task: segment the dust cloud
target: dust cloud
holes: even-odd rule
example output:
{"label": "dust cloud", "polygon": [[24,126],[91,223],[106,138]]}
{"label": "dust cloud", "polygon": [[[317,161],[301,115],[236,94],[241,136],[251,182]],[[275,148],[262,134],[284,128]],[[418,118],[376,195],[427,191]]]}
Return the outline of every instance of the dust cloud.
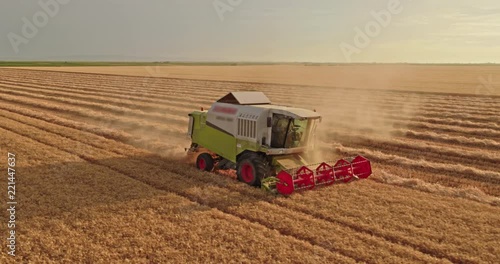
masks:
{"label": "dust cloud", "polygon": [[186,153],[185,149],[191,145],[187,133],[187,127],[188,123],[186,118],[185,127],[180,124],[168,125],[168,120],[165,120],[165,125],[159,124],[157,120],[148,120],[147,118],[143,118],[140,122],[128,123],[126,122],[101,120],[98,126],[115,131],[120,131],[128,135],[123,141],[125,143],[141,149],[144,149],[153,153],[172,160],[180,160],[186,158]]}
{"label": "dust cloud", "polygon": [[[407,128],[405,122],[417,116],[422,102],[422,95],[415,93],[398,92],[396,88],[399,71],[393,70],[375,78],[371,76],[370,81],[374,83],[365,83],[365,89],[360,86],[360,81],[354,76],[346,80],[339,80],[342,86],[329,88],[325,87],[310,87],[309,92],[303,92],[309,88],[305,87],[296,88],[292,87],[286,96],[271,96],[272,100],[279,104],[313,109],[322,115],[322,120],[316,131],[316,145],[321,145],[335,143],[349,144],[356,143],[356,136],[367,136],[385,139],[389,139],[397,136],[395,131]],[[317,148],[314,158],[315,162],[331,158],[332,152],[325,152],[324,148]],[[384,90],[375,90],[370,86],[375,86]],[[360,72],[358,78],[363,78],[364,72]]]}

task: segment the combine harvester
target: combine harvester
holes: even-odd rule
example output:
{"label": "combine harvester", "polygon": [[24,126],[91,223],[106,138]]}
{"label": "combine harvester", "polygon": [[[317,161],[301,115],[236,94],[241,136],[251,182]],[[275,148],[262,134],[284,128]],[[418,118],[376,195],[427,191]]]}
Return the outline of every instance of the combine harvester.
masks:
{"label": "combine harvester", "polygon": [[353,179],[367,178],[372,174],[370,161],[361,156],[313,165],[308,164],[308,155],[314,152],[314,137],[316,128],[321,119],[320,115],[314,111],[303,109],[273,105],[267,97],[261,92],[232,92],[222,98],[212,105],[208,111],[195,111],[189,114],[189,123],[188,134],[191,138],[192,142],[189,152],[201,152],[197,158],[196,165],[199,170],[207,171],[235,169],[238,180],[252,186],[261,186],[268,190],[275,190],[283,195],[289,195],[298,190],[311,189],[321,185],[329,185],[339,182],[348,182]]}

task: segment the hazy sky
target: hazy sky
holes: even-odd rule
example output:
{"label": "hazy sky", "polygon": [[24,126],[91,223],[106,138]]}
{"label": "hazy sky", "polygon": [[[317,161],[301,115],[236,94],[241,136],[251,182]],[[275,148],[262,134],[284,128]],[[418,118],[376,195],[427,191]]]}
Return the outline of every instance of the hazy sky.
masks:
{"label": "hazy sky", "polygon": [[[500,62],[500,0],[400,0],[400,7],[393,9],[388,8],[388,3],[396,0],[164,0],[53,0],[13,1],[3,0],[0,12],[0,60],[41,60],[45,59],[66,60],[141,60],[242,61],[385,62],[465,62]],[[54,1],[66,2],[46,11],[39,3],[58,3]],[[371,15],[375,12],[390,14],[390,22],[386,15],[382,21]],[[36,34],[28,30],[27,21],[37,30]],[[365,35],[367,23],[370,31],[364,38],[358,35]]]}

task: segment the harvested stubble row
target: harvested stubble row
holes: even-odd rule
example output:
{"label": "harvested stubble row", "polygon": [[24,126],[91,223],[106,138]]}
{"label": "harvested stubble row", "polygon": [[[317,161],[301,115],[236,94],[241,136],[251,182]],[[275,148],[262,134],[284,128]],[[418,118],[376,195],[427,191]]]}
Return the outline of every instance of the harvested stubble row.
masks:
{"label": "harvested stubble row", "polygon": [[431,130],[431,131],[447,133],[451,135],[463,136],[464,135],[471,135],[476,137],[487,138],[499,141],[500,139],[500,131],[492,129],[484,129],[461,127],[453,125],[444,125],[413,121],[406,121],[408,122],[397,124],[401,127],[406,127],[412,129],[422,130],[427,131]]}
{"label": "harvested stubble row", "polygon": [[[196,195],[192,197],[194,198],[199,199],[206,199]],[[220,192],[223,190],[217,189],[217,193],[222,194],[225,192]],[[222,199],[218,196],[216,197],[213,197],[213,199],[217,199],[219,197],[218,199]],[[221,195],[226,198],[222,198],[223,200],[228,198],[227,197],[228,196]],[[259,221],[259,219],[255,217],[255,221]],[[85,138],[81,136],[77,137],[81,139],[83,138]],[[210,187],[210,190],[211,190],[216,187]],[[214,204],[219,204],[219,203],[214,201]],[[449,256],[449,258],[453,259],[453,256]],[[233,195],[235,194],[228,193],[228,195]],[[188,195],[192,195],[194,194],[189,194],[188,192]],[[282,230],[285,230],[284,226]],[[202,191],[201,189],[197,191]],[[155,179],[151,179],[149,180],[153,180]],[[206,190],[209,192],[211,192],[210,191]],[[240,212],[243,214],[245,213]],[[206,193],[203,194],[206,195]],[[233,198],[236,199],[236,197]],[[215,191],[214,189],[213,191]],[[205,197],[204,195],[203,197]],[[245,209],[247,209],[246,207]]]}
{"label": "harvested stubble row", "polygon": [[[123,87],[123,82],[122,80],[122,84],[121,88],[124,90],[127,89]],[[120,89],[120,87],[119,87],[115,89]],[[164,88],[163,86],[162,88]],[[190,92],[189,90],[188,92]],[[95,87],[95,86],[94,85],[94,87]],[[177,95],[177,92],[176,93]]]}
{"label": "harvested stubble row", "polygon": [[[475,142],[471,142],[473,143],[477,143],[477,141],[473,141]],[[182,130],[181,127],[180,130]],[[436,138],[431,138],[434,139]]]}
{"label": "harvested stubble row", "polygon": [[[469,152],[453,148],[437,147],[433,145],[428,145],[424,142],[412,142],[397,140],[375,140],[361,136],[357,139],[355,134],[346,136],[336,136],[337,141],[352,148],[357,148],[346,153],[341,149],[337,149],[340,153],[351,155],[356,151],[363,153],[372,149],[378,152],[364,153],[369,157],[377,164],[390,164],[409,169],[417,169],[416,163],[419,167],[418,171],[406,172],[426,181],[452,187],[469,186],[474,186],[487,193],[493,195],[500,196],[500,185],[490,182],[496,178],[485,177],[486,174],[492,176],[497,175],[500,168],[498,157],[482,158],[490,154],[483,152]],[[333,151],[328,146],[324,150],[325,154]],[[466,167],[459,165],[467,163]],[[389,152],[392,156],[388,156]]]}
{"label": "harvested stubble row", "polygon": [[[476,146],[480,143],[486,147],[496,148],[498,144],[496,141],[488,140],[469,139],[465,137],[455,137],[451,136],[443,137],[430,133],[415,133],[410,131],[406,133],[409,136],[421,138],[425,137],[432,140],[436,140],[438,139],[448,141],[455,143],[465,144],[471,146]],[[56,97],[34,96],[37,98],[50,102],[55,99],[60,103],[72,105],[87,106],[94,110],[107,110],[112,114],[123,114],[129,111],[134,117],[134,110],[127,108],[110,107],[111,106],[94,103],[83,103],[77,100],[60,99]],[[181,121],[177,115],[174,119],[167,115],[152,115],[139,111],[135,116],[139,119],[151,120],[150,122],[165,120],[167,120],[171,123],[180,122],[180,125],[185,125],[186,121]],[[78,111],[78,114],[88,115],[87,111]],[[106,121],[111,123],[115,123],[115,121]],[[99,114],[93,114],[94,118]],[[55,104],[50,106],[53,108]],[[155,127],[159,126],[157,123]],[[27,93],[21,93],[22,95]],[[24,102],[28,103],[29,101]]]}
{"label": "harvested stubble row", "polygon": [[182,130],[181,126],[180,128],[179,126],[179,130]]}
{"label": "harvested stubble row", "polygon": [[[499,191],[476,178],[460,177],[470,172],[475,175],[494,176],[496,156],[490,155],[467,167],[453,167],[451,171],[447,165],[461,163],[469,158],[473,161],[477,153],[495,153],[493,148],[478,149],[476,143],[494,143],[500,127],[495,122],[497,101],[487,98],[382,92],[374,97],[375,103],[360,97],[361,108],[380,110],[388,122],[408,122],[421,127],[411,132],[428,137],[419,139],[404,134],[392,145],[366,135],[364,141],[348,146],[375,156],[373,180],[334,186],[285,198],[278,198],[221,176],[197,172],[192,165],[137,149],[173,149],[185,132],[185,121],[172,126],[162,126],[162,119],[141,121],[158,113],[169,112],[172,116],[162,115],[167,123],[183,119],[181,114],[209,104],[225,91],[251,88],[267,92],[273,101],[293,104],[286,101],[288,95],[305,96],[309,103],[294,101],[294,105],[315,107],[314,103],[332,101],[324,96],[330,90],[332,98],[346,93],[346,89],[309,87],[305,95],[304,87],[169,79],[160,79],[151,83],[152,89],[143,89],[143,78],[118,76],[9,70],[0,69],[0,74],[11,73],[0,81],[0,110],[0,127],[16,133],[19,138],[32,136],[38,149],[47,149],[60,154],[60,163],[67,156],[117,177],[157,191],[160,195],[111,205],[79,206],[80,215],[65,214],[61,222],[52,222],[49,227],[62,227],[68,236],[97,237],[96,250],[110,252],[103,259],[112,261],[124,256],[146,260],[146,256],[156,250],[130,237],[144,237],[125,223],[138,221],[146,227],[151,226],[148,235],[158,242],[164,236],[174,238],[178,235],[186,237],[178,247],[172,243],[162,244],[159,249],[183,262],[207,258],[217,262],[238,259],[244,262],[255,253],[245,245],[256,243],[259,249],[270,233],[274,234],[266,248],[258,252],[257,260],[266,261],[266,255],[288,255],[287,260],[319,262],[450,262],[462,263],[495,262],[500,246],[496,238],[500,233],[499,210],[494,196],[473,197],[469,191],[461,198],[461,189],[443,188],[438,185],[427,187],[423,181],[409,187],[400,182],[394,184],[380,176],[393,174],[419,178],[431,182],[453,178],[453,169],[461,169],[456,180],[447,185],[460,187],[475,182],[491,194],[498,195]],[[206,252],[207,239],[197,242],[203,231],[212,229],[227,231],[217,233],[217,250]],[[154,132],[162,141],[145,146],[137,137],[145,131]],[[418,155],[415,151],[425,151],[423,158],[431,160],[440,155],[450,155],[438,163],[412,162]],[[84,170],[77,179],[64,178],[64,184],[96,184],[90,179],[83,179]],[[73,243],[75,255],[86,252],[81,243]],[[411,112],[397,116],[398,111],[409,108],[423,115],[414,117]],[[268,245],[279,245],[294,250],[292,255]],[[101,213],[111,208],[111,219],[120,219],[110,223]],[[39,225],[32,231],[37,238],[47,229]],[[479,140],[479,133],[488,130],[490,141]],[[108,231],[122,236],[123,243],[115,241]],[[165,211],[165,201],[175,201],[171,209]],[[357,99],[352,98],[337,107],[346,107]],[[44,217],[33,207],[33,218]],[[137,214],[146,210],[144,219],[138,220]],[[139,244],[144,246],[138,251],[128,250]],[[166,256],[161,254],[149,255],[158,260]],[[44,261],[52,257],[38,251]],[[247,226],[260,231],[254,236],[249,230]],[[204,218],[216,220],[202,223],[196,220]],[[96,223],[103,227],[94,231],[92,225]],[[341,148],[338,152],[349,152],[353,149]],[[446,118],[439,116],[440,111],[447,114]],[[124,115],[131,110],[136,116]],[[195,224],[194,233],[187,231]],[[175,203],[184,204],[180,210]],[[54,242],[43,240],[48,246]],[[170,101],[172,106],[161,106]],[[150,206],[141,208],[146,201]],[[449,133],[437,135],[436,131]]]}
{"label": "harvested stubble row", "polygon": [[446,161],[450,163],[455,163],[468,164],[468,166],[475,167],[479,169],[496,171],[500,169],[500,154],[493,151],[476,149],[472,150],[468,148],[460,148],[460,146],[453,146],[445,144],[439,145],[434,142],[430,143],[423,140],[416,140],[405,138],[390,138],[373,135],[367,135],[354,132],[351,130],[340,129],[327,134],[326,138],[333,138],[340,143],[348,145],[352,147],[357,146],[362,146],[371,149],[383,150],[406,157],[416,159],[425,159],[431,161]]}
{"label": "harvested stubble row", "polygon": [[[182,130],[182,128],[179,128],[179,130]],[[179,132],[179,134],[180,134],[180,133]]]}
{"label": "harvested stubble row", "polygon": [[116,116],[88,109],[67,104],[60,104],[49,101],[33,99],[27,99],[20,96],[16,96],[0,94],[0,100],[6,101],[34,109],[42,109],[45,111],[49,111],[56,114],[75,118],[83,118],[84,121],[93,122],[97,122],[103,125],[107,125],[111,127],[115,126],[127,128],[136,129],[147,131],[159,129],[166,135],[170,134],[178,136],[185,133],[185,129],[184,128],[168,126],[167,124],[141,119],[143,118],[130,118],[126,116]]}
{"label": "harvested stubble row", "polygon": [[[340,115],[332,116],[326,115],[325,117],[335,121],[331,121],[327,123],[329,127],[335,128],[335,133],[337,130],[348,129],[354,132],[358,131],[359,132],[369,133],[375,136],[380,136],[381,133],[405,136],[405,130],[424,134],[439,132],[439,136],[448,142],[453,139],[457,142],[470,145],[479,142],[489,143],[492,142],[500,142],[500,131],[492,129],[462,127],[454,125],[443,125],[417,121],[413,121],[410,118],[406,119],[401,118],[397,121],[380,117],[372,117],[366,124],[362,125],[348,121],[354,119],[346,115]],[[442,140],[436,137],[428,137],[435,142]]]}
{"label": "harvested stubble row", "polygon": [[358,153],[378,162],[385,162],[390,164],[397,165],[439,173],[449,173],[450,175],[457,174],[472,180],[487,182],[496,185],[500,185],[500,172],[492,171],[486,171],[473,168],[458,164],[447,164],[422,160],[414,160],[395,155],[384,153],[380,151],[347,147],[343,146],[340,144],[332,144],[336,151],[345,155],[354,155]]}
{"label": "harvested stubble row", "polygon": [[[182,89],[177,85],[178,80],[172,80],[170,79],[164,80],[155,88],[140,86],[143,78],[137,77],[128,77],[127,81],[120,77],[120,80],[115,82],[114,86],[107,87],[108,81],[99,84],[104,85],[101,91],[112,90],[120,91],[121,94],[128,90],[135,91],[141,90],[143,95],[152,92],[156,92],[165,93],[167,88],[177,90],[175,94],[180,95],[184,94],[187,95],[191,95],[202,87],[204,92],[205,91],[221,92],[221,88],[209,88],[215,85],[216,86],[217,82],[208,82],[194,81],[190,80],[190,85],[181,87]],[[461,113],[466,109],[463,109],[472,106],[460,105],[462,102],[453,102],[453,104],[449,104],[451,99],[447,99],[440,102],[432,102],[436,104],[445,105],[449,108],[454,108]],[[288,91],[294,87],[273,87],[268,91],[272,97],[279,99],[289,99],[289,97],[275,97],[280,95],[279,90]],[[387,98],[391,93],[382,95],[374,94],[374,96],[380,96],[380,98],[370,98],[370,102],[376,104],[387,99]],[[321,93],[315,96],[313,92],[308,94],[312,101],[318,101],[316,100],[325,101],[325,93]],[[46,84],[50,86],[54,83],[61,83],[66,86],[71,85],[64,81],[65,77],[61,76],[62,81],[57,82],[60,78],[54,78],[54,80]],[[80,88],[85,87],[88,81],[97,82],[95,78],[86,77],[89,79],[76,84]],[[113,78],[115,76],[103,76],[104,80]],[[482,101],[480,105],[487,104],[487,98]],[[95,86],[87,86],[91,89],[95,89]],[[397,93],[393,96],[401,96],[401,93]],[[302,91],[298,90],[298,94],[302,95]],[[206,92],[198,94],[206,96]],[[326,94],[330,94],[333,92],[329,90]],[[315,91],[320,88],[313,87]],[[210,97],[209,102],[213,99],[216,99]],[[43,80],[48,80],[45,76]],[[173,94],[173,92],[168,92],[166,93]],[[38,79],[37,81],[41,82],[42,80]],[[463,100],[463,96],[459,99]],[[81,75],[84,77],[87,75]],[[425,97],[426,100],[429,97]],[[472,105],[478,105],[476,103]],[[460,106],[464,106],[461,109]]]}
{"label": "harvested stubble row", "polygon": [[[173,122],[178,121],[182,118],[181,112],[182,113],[190,112],[188,107],[172,108],[166,108],[159,104],[152,105],[138,104],[131,100],[116,100],[116,101],[106,97],[92,96],[75,96],[69,92],[59,93],[48,93],[43,90],[37,89],[24,89],[39,94],[46,94],[68,98],[76,99],[76,101],[72,102],[63,101],[63,103],[69,103],[76,106],[80,100],[91,101],[91,109],[97,110],[108,110],[114,114],[125,114],[132,117],[136,116],[140,118],[142,117],[149,120],[163,120],[168,119]],[[495,138],[500,137],[500,133],[493,130],[481,129],[482,130],[475,129],[459,128],[447,126],[442,126],[429,124],[418,122],[414,127],[427,129],[432,128],[439,131],[451,132],[459,134],[485,135]],[[154,109],[154,112],[159,112],[155,116],[144,112],[148,109]],[[120,108],[112,108],[109,104],[120,106]],[[171,114],[165,115],[159,113],[169,112]],[[40,97],[44,99],[49,99],[53,97]],[[185,120],[181,120],[181,124],[185,125]],[[88,106],[85,104],[79,103],[80,106]],[[99,102],[104,103],[104,105],[94,103]],[[14,87],[19,90],[18,86]],[[138,112],[137,109],[141,109]],[[93,108],[98,107],[98,109]],[[173,114],[175,118],[172,117]]]}
{"label": "harvested stubble row", "polygon": [[[338,252],[358,260],[369,261],[377,255],[375,259],[383,259],[387,262],[399,262],[409,258],[426,262],[435,259],[412,249],[395,244],[388,241],[373,238],[368,234],[358,233],[342,226],[316,219],[308,215],[270,204],[266,204],[266,208],[256,205],[259,201],[252,196],[245,195],[216,185],[221,180],[217,177],[210,177],[210,182],[201,182],[183,170],[184,175],[170,173],[171,168],[162,168],[143,162],[152,158],[144,155],[144,151],[128,152],[128,157],[90,146],[80,141],[76,141],[38,129],[28,125],[0,118],[2,127],[8,128],[15,126],[18,133],[62,150],[76,155],[91,163],[104,166],[159,189],[172,192],[188,198],[201,204],[216,208],[225,213],[249,220],[271,229],[276,229],[285,235],[294,237],[298,240],[307,242],[333,252]],[[305,230],[297,224],[307,222],[311,224],[311,230]],[[270,217],[283,219],[283,221],[271,221]],[[119,149],[118,147],[112,148],[107,145],[106,149]],[[109,144],[119,144],[110,140]],[[327,234],[321,230],[330,230]],[[358,254],[361,248],[364,254]],[[240,185],[235,183],[228,183],[232,185]],[[290,213],[295,217],[289,218]],[[166,163],[167,167],[173,165]],[[373,248],[377,243],[379,247]],[[340,249],[342,244],[345,248]]]}
{"label": "harvested stubble row", "polygon": [[489,149],[495,151],[500,150],[500,142],[495,140],[487,139],[483,139],[471,137],[457,136],[451,136],[444,134],[440,134],[432,132],[417,132],[409,130],[399,130],[394,133],[405,136],[409,138],[422,139],[440,142],[451,144],[455,144],[472,147],[474,149]]}
{"label": "harvested stubble row", "polygon": [[153,121],[160,121],[170,120],[171,122],[184,124],[185,122],[181,116],[172,114],[162,113],[164,114],[156,113],[152,113],[146,112],[139,110],[132,109],[128,107],[121,107],[113,105],[112,102],[106,103],[105,104],[79,100],[71,99],[67,99],[63,93],[58,96],[40,95],[45,92],[38,93],[35,89],[28,89],[31,91],[18,91],[21,89],[16,89],[16,92],[11,89],[0,88],[0,93],[31,98],[36,99],[70,105],[88,108],[97,111],[107,112],[116,115],[126,115],[131,117],[142,118],[146,118]]}
{"label": "harvested stubble row", "polygon": [[474,122],[466,120],[451,119],[447,118],[447,119],[438,118],[416,117],[411,120],[430,123],[434,124],[438,124],[451,125],[464,127],[475,128],[485,129],[489,129],[497,131],[500,131],[500,125],[499,125],[495,123],[486,123]]}
{"label": "harvested stubble row", "polygon": [[[157,153],[161,151],[165,152],[166,150],[175,148],[177,147],[160,142],[154,143],[147,145],[129,135],[119,132],[72,121],[57,117],[49,114],[36,112],[28,109],[20,108],[14,105],[7,105],[6,107],[9,111],[9,113],[0,112],[0,115],[15,120],[19,120],[17,116],[12,113],[16,113],[40,119],[57,124],[89,132],[136,146],[149,149]],[[468,154],[462,150],[450,148],[446,152],[442,152],[443,148],[437,147],[430,145],[422,147],[424,145],[407,141],[389,141],[380,139],[383,141],[378,141],[376,149],[386,149],[390,146],[395,146],[397,149],[388,149],[400,153],[399,148],[408,149],[410,150],[404,153],[415,153],[414,149],[432,158],[435,151],[439,157],[445,157],[446,155],[457,156],[468,160],[472,160],[479,156],[484,156],[484,153],[472,153]],[[496,195],[500,193],[499,187],[493,186],[490,184],[457,177],[456,173],[449,176],[426,172],[428,173],[412,173],[415,177],[423,179],[430,182],[442,184],[446,186],[457,187],[469,185],[478,187],[488,193]],[[363,139],[369,145],[373,144],[373,139],[358,134],[355,141],[352,135],[342,135],[339,137],[337,132],[335,137],[342,142],[347,139],[349,145],[354,146],[363,143],[358,139]],[[493,158],[489,166],[497,166],[497,159]],[[482,162],[475,161],[479,164]],[[43,126],[38,128],[44,128]]]}
{"label": "harvested stubble row", "polygon": [[[81,99],[82,97],[75,96],[76,93],[82,93],[77,90],[82,86],[79,85],[71,84],[70,88],[54,88],[54,84],[48,84],[44,86],[37,84],[22,85],[18,82],[14,82],[9,85],[13,85],[31,88],[32,87],[41,88],[45,91],[70,91],[70,96],[77,99]],[[131,98],[127,98],[121,95],[117,95],[116,92],[120,92],[120,94],[125,94],[125,88],[118,88],[114,94],[109,88],[104,89],[100,89],[90,88],[99,92],[84,92],[83,94],[88,93],[92,94],[105,95],[108,99],[111,97],[117,97],[123,99],[133,99]],[[196,104],[204,106],[208,105],[216,98],[207,98],[207,100],[198,100],[194,98],[190,98],[189,100],[191,104],[186,104],[182,106],[187,106],[192,107],[193,104]],[[395,105],[394,101],[390,101],[387,103],[382,102],[370,103],[382,107],[389,105]],[[137,101],[144,101],[144,97],[145,93],[140,91],[140,93],[135,90],[137,95],[141,96],[132,98]],[[118,101],[114,101],[115,104],[122,105],[128,105],[124,102]],[[175,96],[176,101],[178,101],[180,95],[176,91]],[[160,96],[157,94],[146,94],[149,96]],[[100,100],[100,97],[91,97],[95,100]],[[175,102],[169,101],[175,105],[180,102]],[[150,109],[155,110],[155,107],[147,107]],[[158,101],[158,103],[166,103],[163,101]],[[160,104],[160,109],[164,106]],[[170,87],[171,88],[175,88],[180,89],[177,87]],[[111,99],[108,103],[113,102]],[[165,89],[169,87],[167,87],[163,87]],[[151,99],[145,99],[151,101]],[[134,104],[128,104],[132,106]],[[157,108],[156,111],[160,111]],[[146,107],[145,105],[143,106],[140,107]],[[39,91],[37,88],[37,92]]]}
{"label": "harvested stubble row", "polygon": [[[54,79],[59,79],[69,76],[77,76],[83,80],[91,79],[95,80],[97,79],[106,80],[107,82],[112,81],[120,84],[121,83],[131,80],[142,80],[146,77],[136,76],[121,76],[101,74],[68,73],[52,72],[48,71],[42,72],[39,71],[35,72],[31,71],[33,75],[37,74],[40,75],[49,74],[54,76]],[[252,83],[247,84],[238,82],[208,81],[212,83],[231,84],[237,86],[245,87],[249,85],[264,85],[277,87],[284,86],[282,85],[272,84]],[[155,78],[155,82],[151,83],[154,85],[155,84],[163,85],[165,81],[172,82],[182,82],[182,80],[175,79]],[[446,95],[447,98],[460,98],[459,96],[455,95]],[[207,81],[199,80],[189,80],[191,81],[201,83],[207,83]],[[300,89],[306,86],[294,85],[292,87]],[[431,95],[430,98],[436,97],[435,95]],[[15,74],[21,71],[18,71],[13,73]],[[290,87],[290,84],[285,86]],[[326,91],[323,87],[323,92]],[[321,87],[314,87],[318,89]]]}
{"label": "harvested stubble row", "polygon": [[18,115],[35,118],[52,123],[92,133],[96,135],[111,139],[142,148],[145,148],[156,153],[168,153],[168,149],[178,148],[178,143],[170,144],[164,141],[153,140],[151,139],[146,139],[135,137],[128,133],[118,130],[104,128],[101,126],[85,123],[63,118],[46,112],[42,112],[33,110],[13,104],[8,103],[0,106],[0,109],[4,110],[5,112],[0,111],[0,115],[14,120],[18,120]]}
{"label": "harvested stubble row", "polygon": [[[204,261],[225,262],[237,259],[244,263],[259,261],[266,262],[270,256],[279,254],[284,262],[310,263],[325,262],[337,262],[354,263],[353,259],[313,246],[309,243],[290,237],[197,203],[175,194],[163,191],[126,176],[106,167],[87,162],[77,156],[0,128],[0,132],[6,140],[0,143],[1,149],[17,149],[17,155],[23,159],[18,163],[19,171],[23,176],[19,183],[24,187],[19,198],[23,205],[20,215],[23,239],[18,255],[23,262],[122,262],[125,258],[146,262],[154,261],[175,263],[184,262],[200,262]],[[0,259],[4,264],[13,260],[2,251]],[[251,250],[242,245],[252,244]],[[269,243],[280,247],[269,247]],[[44,205],[45,211],[39,210]],[[1,221],[6,220],[2,214]]]}
{"label": "harvested stubble row", "polygon": [[[384,165],[376,165],[375,167],[380,173],[370,178],[370,179],[381,183],[400,186],[430,193],[437,194],[448,197],[461,198],[479,202],[496,206],[500,206],[500,197],[490,195],[482,191],[473,185],[464,183],[455,187],[448,187],[447,184],[435,183],[431,183],[432,179],[428,179],[425,177],[415,177],[410,173],[403,171],[402,173],[400,168],[394,166]],[[427,179],[425,181],[421,178]],[[402,175],[404,176],[397,176]]]}
{"label": "harvested stubble row", "polygon": [[179,108],[191,108],[195,104],[208,105],[209,102],[198,100],[191,98],[186,102],[182,102],[178,96],[174,96],[158,98],[152,94],[150,98],[144,97],[144,93],[139,93],[136,95],[128,95],[118,94],[115,92],[80,92],[74,88],[54,88],[52,84],[50,87],[37,84],[24,85],[14,82],[8,84],[0,83],[0,87],[14,87],[17,89],[32,90],[47,95],[63,95],[68,98],[80,100],[83,99],[88,99],[94,102],[98,102],[120,106],[129,107],[133,109],[138,109],[156,111],[165,110],[174,111]]}
{"label": "harvested stubble row", "polygon": [[[128,104],[128,105],[119,103],[115,105],[127,106],[133,109],[136,109],[137,105],[132,105]],[[155,106],[148,107],[150,106],[144,106],[146,110],[147,109],[153,109],[154,107]],[[183,107],[174,111],[179,111],[179,112],[184,110]],[[163,112],[165,111],[159,111],[160,110],[161,110],[161,106],[158,110],[158,113],[159,112]],[[180,99],[179,97],[179,100],[184,100],[185,98]],[[433,114],[432,116],[438,116],[434,114]],[[484,119],[478,118],[482,120]],[[185,106],[185,103],[184,105],[181,106]],[[174,93],[177,94],[177,93],[178,92]],[[119,89],[118,87],[117,89]],[[144,95],[143,93],[142,95]],[[434,121],[436,121],[435,119]],[[493,122],[492,124],[494,124]],[[206,101],[205,102],[206,104]]]}

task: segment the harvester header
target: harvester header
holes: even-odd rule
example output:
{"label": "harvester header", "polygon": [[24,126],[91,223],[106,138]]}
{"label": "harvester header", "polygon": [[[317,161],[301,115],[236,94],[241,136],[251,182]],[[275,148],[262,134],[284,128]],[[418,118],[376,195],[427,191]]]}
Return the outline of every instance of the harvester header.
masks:
{"label": "harvester header", "polygon": [[196,162],[198,168],[205,171],[235,169],[238,180],[253,186],[261,186],[267,189],[274,189],[284,195],[289,195],[297,190],[310,189],[322,185],[330,185],[336,182],[348,182],[354,178],[358,179],[368,177],[371,173],[370,161],[360,156],[349,159],[344,159],[334,162],[326,162],[316,165],[309,165],[307,157],[314,152],[315,132],[321,117],[317,112],[301,108],[273,105],[266,95],[261,92],[232,92],[223,97],[212,105],[208,111],[195,111],[189,114],[189,121],[188,134],[192,141],[189,152],[200,152]]}

